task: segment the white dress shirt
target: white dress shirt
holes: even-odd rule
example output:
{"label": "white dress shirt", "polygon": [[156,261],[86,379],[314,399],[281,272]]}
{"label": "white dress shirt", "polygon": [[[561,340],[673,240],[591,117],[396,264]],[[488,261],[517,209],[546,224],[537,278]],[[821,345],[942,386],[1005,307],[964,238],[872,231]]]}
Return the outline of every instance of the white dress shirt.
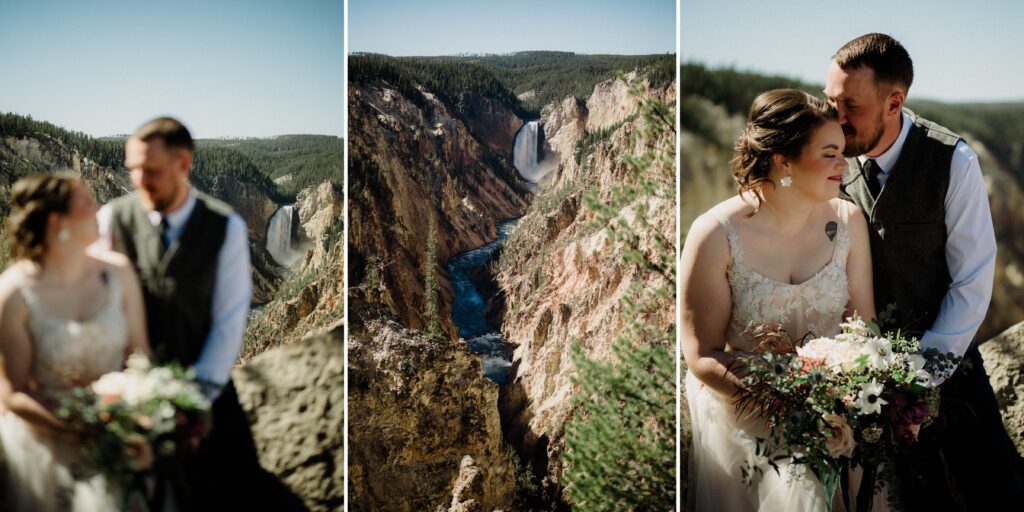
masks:
{"label": "white dress shirt", "polygon": [[[211,328],[198,359],[193,365],[198,380],[212,383],[219,387],[226,385],[230,378],[230,373],[240,353],[252,294],[252,281],[246,224],[237,213],[232,212],[228,219],[224,241],[218,254],[216,276],[211,299]],[[150,212],[149,217],[155,226],[159,224],[165,215],[168,225],[165,235],[168,247],[180,237],[187,221],[194,209],[197,201],[195,194],[191,190],[185,203],[174,211],[163,215],[159,212]],[[111,214],[109,205],[105,205],[98,211],[97,218],[101,237],[99,245],[107,250],[111,248],[110,222]]]}
{"label": "white dress shirt", "polygon": [[[955,147],[950,166],[950,179],[944,202],[947,237],[945,252],[951,280],[950,287],[942,301],[938,315],[932,327],[924,332],[921,340],[923,348],[933,348],[963,356],[985,317],[991,298],[994,278],[996,247],[994,231],[986,189],[977,155],[965,142],[959,141]],[[895,143],[884,153],[874,159],[880,170],[878,177],[880,184],[884,184],[897,161],[912,124],[910,117],[904,111],[901,131]],[[871,157],[863,155],[857,158],[862,164]]]}

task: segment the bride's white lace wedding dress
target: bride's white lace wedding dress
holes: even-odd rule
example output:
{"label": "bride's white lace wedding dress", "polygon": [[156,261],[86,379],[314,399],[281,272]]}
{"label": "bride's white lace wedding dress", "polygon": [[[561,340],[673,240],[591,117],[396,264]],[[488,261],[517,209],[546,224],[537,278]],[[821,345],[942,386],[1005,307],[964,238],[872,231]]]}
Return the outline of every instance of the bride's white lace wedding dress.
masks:
{"label": "bride's white lace wedding dress", "polygon": [[[780,462],[778,473],[766,464],[761,467],[765,470],[748,484],[743,481],[741,466],[755,460],[755,438],[767,436],[766,424],[755,414],[739,415],[727,397],[715,392],[688,372],[686,379],[686,390],[691,418],[693,441],[688,492],[689,509],[703,511],[781,511],[790,512],[826,510],[825,491],[811,470],[804,471],[801,478],[791,478],[789,464]],[[803,283],[791,284],[770,279],[746,265],[742,244],[730,222],[717,210],[711,211],[726,231],[731,254],[727,275],[732,294],[732,315],[727,332],[727,341],[731,349],[751,351],[756,348],[751,337],[744,332],[751,323],[780,324],[794,340],[810,332],[815,337],[836,335],[850,299],[846,271],[849,243],[847,228],[848,203],[840,200],[838,212],[839,219],[832,258],[818,273]]]}
{"label": "bride's white lace wedding dress", "polygon": [[[29,308],[29,327],[34,347],[34,355],[31,375],[36,384],[34,395],[51,408],[59,395],[74,386],[88,384],[104,374],[123,368],[128,337],[118,281],[107,272],[108,293],[105,306],[90,319],[78,321],[56,317],[44,311],[36,294],[26,285],[19,289]],[[118,510],[118,500],[100,476],[77,482],[72,479],[70,468],[79,456],[80,447],[69,439],[32,426],[10,411],[0,416],[0,438],[7,463],[7,500],[11,510],[52,511],[97,511]]]}

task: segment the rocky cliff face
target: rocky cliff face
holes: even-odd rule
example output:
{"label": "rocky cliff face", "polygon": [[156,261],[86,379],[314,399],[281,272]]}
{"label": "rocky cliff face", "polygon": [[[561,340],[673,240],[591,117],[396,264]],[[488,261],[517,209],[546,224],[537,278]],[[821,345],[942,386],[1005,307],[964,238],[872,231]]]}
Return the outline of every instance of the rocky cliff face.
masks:
{"label": "rocky cliff face", "polygon": [[240,401],[249,419],[261,466],[276,477],[313,512],[325,512],[343,509],[345,456],[344,449],[344,328],[339,322],[322,332],[294,344],[265,353],[232,373]]}
{"label": "rocky cliff face", "polygon": [[[349,205],[349,273],[353,322],[387,313],[409,328],[424,329],[423,261],[430,217],[436,218],[438,257],[442,299],[441,326],[453,338],[457,333],[450,319],[451,288],[442,264],[453,255],[496,239],[495,220],[520,216],[525,209],[528,193],[506,157],[480,142],[457,111],[425,90],[425,104],[420,106],[389,85],[379,82],[370,84],[352,84],[349,90],[350,176]],[[493,121],[503,134],[511,129],[504,112]],[[488,125],[487,109],[471,109],[484,117],[473,118],[472,124]],[[511,144],[511,137],[501,145]]]}
{"label": "rocky cliff face", "polygon": [[[529,194],[510,163],[514,136],[522,123],[508,109],[490,100],[463,93],[452,106],[424,90],[425,103],[418,104],[383,82],[350,85],[349,110],[349,294],[352,331],[349,343],[350,506],[351,510],[422,510],[485,511],[506,508],[514,501],[513,464],[501,437],[497,386],[483,377],[480,359],[459,342],[449,309],[453,297],[443,263],[453,256],[497,238],[495,221],[523,214]],[[436,219],[437,261],[441,300],[439,319],[448,339],[434,342],[416,331],[424,329],[424,262],[430,217]]]}
{"label": "rocky cliff face", "polygon": [[303,259],[299,271],[314,270],[323,268],[333,262],[329,255],[331,247],[327,247],[323,240],[333,229],[337,229],[343,217],[343,211],[344,205],[342,191],[330,182],[325,182],[316,187],[311,187],[300,191],[296,198],[295,209],[298,215],[302,236],[309,244],[306,255]]}
{"label": "rocky cliff face", "polygon": [[94,191],[98,202],[103,203],[132,190],[126,169],[111,169],[101,166],[84,156],[75,148],[59,140],[44,134],[28,137],[19,137],[7,136],[0,138],[0,187],[4,188],[3,198],[9,198],[10,188],[16,179],[15,168],[29,169],[35,172],[58,172],[69,173],[79,177],[90,185]]}
{"label": "rocky cliff face", "polygon": [[[586,150],[579,163],[563,149],[556,176],[538,197],[503,250],[498,281],[505,295],[503,336],[516,345],[513,362],[514,375],[504,389],[501,404],[506,438],[532,466],[546,500],[564,500],[561,482],[565,424],[574,412],[571,400],[578,390],[571,381],[576,372],[571,356],[572,344],[580,343],[588,357],[610,361],[612,342],[623,330],[621,315],[631,285],[650,290],[673,284],[652,272],[641,272],[623,262],[621,249],[607,231],[591,225],[596,215],[584,205],[584,197],[589,191],[602,201],[610,200],[614,187],[636,183],[622,157],[652,147],[660,151],[672,150],[674,136],[655,141],[631,138],[641,122],[630,117],[636,107],[620,107],[622,89],[608,82],[597,85],[584,110],[570,97],[549,115],[555,147],[572,148],[595,118],[598,130],[620,125]],[[642,210],[656,233],[670,241],[675,239],[674,197],[644,197],[625,206],[619,215],[629,226],[636,226],[637,212]],[[674,323],[674,301],[668,297],[646,323],[669,330]],[[652,93],[668,103],[674,95],[674,86]],[[643,251],[656,251],[651,237],[643,235],[640,244]],[[675,172],[657,173],[671,188]]]}
{"label": "rocky cliff face", "polygon": [[500,155],[511,159],[513,151],[514,137],[523,124],[522,120],[503,104],[495,100],[468,93],[461,93],[455,105],[455,109],[459,116],[465,123],[469,131],[481,142]]}
{"label": "rocky cliff face", "polygon": [[480,358],[469,353],[462,342],[432,341],[391,321],[373,320],[363,331],[350,333],[348,350],[349,372],[349,486],[350,510],[432,511],[437,510],[488,511],[507,508],[513,501],[513,465],[501,438],[501,427],[497,408],[498,386],[483,378]]}
{"label": "rocky cliff face", "polygon": [[291,344],[304,337],[307,333],[317,331],[344,318],[344,239],[342,235],[343,200],[341,190],[330,182],[300,191],[295,205],[300,223],[298,228],[309,243],[305,257],[284,277],[283,282],[270,301],[253,312],[246,331],[241,360],[245,361],[273,346]]}
{"label": "rocky cliff face", "polygon": [[560,162],[567,162],[572,158],[574,145],[586,132],[588,111],[585,103],[581,103],[574,97],[569,96],[541,118],[545,135],[545,152],[546,158],[553,158]]}
{"label": "rocky cliff face", "polygon": [[1024,322],[1015,325],[980,346],[986,370],[1000,407],[1005,428],[1016,446],[1019,453],[1024,457]]}
{"label": "rocky cliff face", "polygon": [[[596,85],[591,95],[587,100],[586,105],[588,114],[587,123],[587,129],[593,131],[607,128],[635,113],[637,107],[636,98],[630,96],[627,83],[621,80],[607,80]],[[631,72],[626,75],[626,79],[630,81],[638,79],[637,72]],[[641,77],[641,81],[645,87],[650,83]]]}
{"label": "rocky cliff face", "polygon": [[278,206],[267,194],[254,185],[240,181],[232,176],[226,175],[219,175],[214,178],[211,188],[206,192],[230,204],[239,215],[245,220],[248,233],[253,270],[253,304],[264,304],[271,301],[279,285],[281,277],[273,260],[266,248],[266,230],[270,219]]}

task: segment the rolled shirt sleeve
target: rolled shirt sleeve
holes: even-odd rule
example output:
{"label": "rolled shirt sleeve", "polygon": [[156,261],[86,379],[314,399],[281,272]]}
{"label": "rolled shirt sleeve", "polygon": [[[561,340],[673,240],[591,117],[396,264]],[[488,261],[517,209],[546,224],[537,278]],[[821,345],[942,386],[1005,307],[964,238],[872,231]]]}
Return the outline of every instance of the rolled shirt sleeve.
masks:
{"label": "rolled shirt sleeve", "polygon": [[212,323],[210,332],[194,368],[198,380],[214,385],[215,391],[207,394],[217,394],[220,387],[226,385],[230,378],[230,373],[240,353],[252,295],[252,280],[246,224],[237,213],[233,213],[228,220],[225,239],[217,258],[217,274],[212,293]]}
{"label": "rolled shirt sleeve", "polygon": [[951,280],[950,288],[942,300],[938,315],[932,327],[922,335],[922,348],[935,348],[944,353],[949,352],[962,356],[966,352],[986,315],[992,293],[995,267],[996,243],[986,188],[977,155],[961,140],[956,146],[951,164],[950,184],[945,199],[945,222],[947,231],[946,258]]}

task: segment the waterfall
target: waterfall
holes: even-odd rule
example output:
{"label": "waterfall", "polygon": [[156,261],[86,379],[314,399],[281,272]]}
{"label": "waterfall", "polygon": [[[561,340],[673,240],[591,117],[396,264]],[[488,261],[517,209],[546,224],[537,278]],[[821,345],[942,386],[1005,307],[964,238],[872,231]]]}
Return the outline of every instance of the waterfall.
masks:
{"label": "waterfall", "polygon": [[514,165],[524,179],[532,183],[537,183],[553,167],[549,165],[543,165],[543,161],[538,159],[543,132],[539,121],[527,121],[517,134],[514,143],[514,152],[513,159]]}
{"label": "waterfall", "polygon": [[295,215],[293,205],[285,205],[278,209],[270,219],[267,230],[267,243],[266,248],[276,262],[281,265],[287,267],[291,266],[302,256],[303,252],[293,248],[292,243],[293,219]]}

